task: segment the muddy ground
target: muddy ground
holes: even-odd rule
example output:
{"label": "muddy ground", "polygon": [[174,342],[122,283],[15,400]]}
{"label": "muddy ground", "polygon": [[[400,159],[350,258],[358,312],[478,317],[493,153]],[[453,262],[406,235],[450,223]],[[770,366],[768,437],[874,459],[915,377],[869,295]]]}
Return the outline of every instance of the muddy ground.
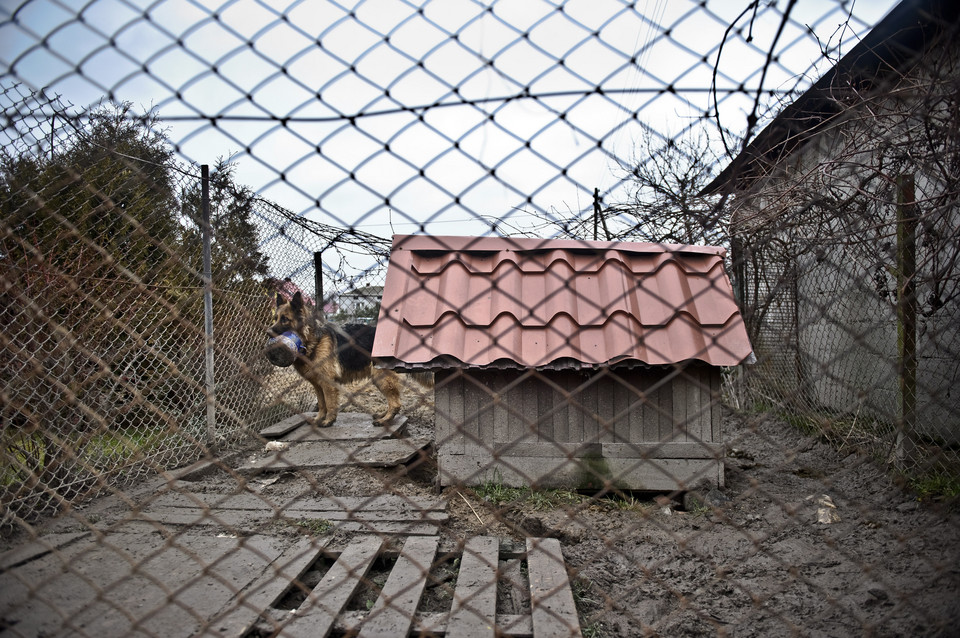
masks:
{"label": "muddy ground", "polygon": [[[809,437],[770,416],[728,413],[723,424],[728,448],[724,488],[684,502],[669,495],[639,494],[578,495],[487,490],[447,489],[449,521],[442,533],[453,539],[488,533],[520,541],[526,533],[559,537],[571,575],[583,629],[592,636],[632,636],[656,633],[663,636],[729,635],[738,636],[960,636],[960,519],[955,505],[926,504],[898,486],[872,459]],[[430,488],[435,471],[425,466],[404,477],[356,472],[352,488],[365,493],[384,488],[419,493]],[[432,409],[407,395],[411,434],[429,434],[432,429]],[[326,477],[342,484],[345,476]]]}
{"label": "muddy ground", "polygon": [[[526,535],[560,538],[585,636],[595,636],[854,636],[960,636],[960,521],[954,507],[920,503],[868,459],[808,437],[768,416],[727,413],[723,427],[728,447],[724,487],[683,500],[678,495],[538,493],[489,485],[484,489],[444,489],[449,519],[441,528],[442,547],[453,553],[470,535],[494,535],[520,548]],[[256,486],[260,495],[282,505],[303,494],[362,496],[389,493],[411,496],[436,496],[436,469],[429,456],[410,465],[386,469],[347,468],[286,473],[267,485]],[[530,612],[522,585],[522,566],[517,562],[503,564],[507,582],[499,587],[500,613]],[[433,435],[433,405],[413,387],[405,396],[408,436]],[[193,490],[229,493],[238,489],[238,476],[221,470],[193,483]],[[377,394],[360,386],[345,395],[346,412],[383,408]],[[443,611],[450,604],[442,595],[449,587],[429,587],[421,611]],[[450,560],[435,569],[435,581],[451,586],[457,572]],[[278,536],[299,534],[303,531],[279,525],[274,532]],[[349,535],[339,532],[332,545],[349,543]]]}

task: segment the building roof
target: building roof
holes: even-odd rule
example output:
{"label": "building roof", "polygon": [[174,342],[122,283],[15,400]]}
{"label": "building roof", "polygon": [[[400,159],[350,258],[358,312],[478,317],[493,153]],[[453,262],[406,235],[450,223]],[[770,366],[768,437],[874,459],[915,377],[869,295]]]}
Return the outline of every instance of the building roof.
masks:
{"label": "building roof", "polygon": [[701,191],[702,195],[729,192],[748,188],[755,180],[764,176],[778,163],[829,125],[846,111],[848,95],[854,97],[884,91],[891,79],[896,80],[936,41],[947,31],[956,35],[960,4],[957,0],[903,0],[807,91],[781,111],[712,182]]}
{"label": "building roof", "polygon": [[698,360],[716,366],[735,366],[752,357],[752,350],[723,265],[723,248],[640,243],[518,238],[395,235],[372,354],[389,366],[409,369],[461,367],[590,368],[601,366],[662,365]]}

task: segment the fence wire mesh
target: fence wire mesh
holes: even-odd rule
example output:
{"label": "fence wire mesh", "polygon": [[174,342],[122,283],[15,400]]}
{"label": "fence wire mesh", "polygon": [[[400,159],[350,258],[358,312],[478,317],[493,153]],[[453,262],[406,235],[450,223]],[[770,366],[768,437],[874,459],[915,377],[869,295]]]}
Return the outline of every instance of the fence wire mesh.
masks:
{"label": "fence wire mesh", "polygon": [[958,11],[948,0],[767,2],[301,2],[292,4],[33,0],[0,7],[0,211],[0,490],[3,512],[0,563],[0,633],[7,635],[457,635],[461,636],[810,635],[950,636],[960,622],[960,436],[954,387],[958,372]]}

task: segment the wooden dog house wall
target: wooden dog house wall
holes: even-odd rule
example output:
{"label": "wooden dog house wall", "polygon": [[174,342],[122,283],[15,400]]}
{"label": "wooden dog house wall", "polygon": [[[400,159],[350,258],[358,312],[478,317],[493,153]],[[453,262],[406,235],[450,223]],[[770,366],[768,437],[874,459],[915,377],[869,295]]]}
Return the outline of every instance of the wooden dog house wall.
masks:
{"label": "wooden dog house wall", "polygon": [[614,488],[636,490],[687,490],[705,479],[712,485],[723,485],[723,457],[719,394],[720,370],[699,363],[681,367],[606,369],[598,371],[558,370],[531,371],[458,369],[438,371],[435,392],[437,449],[440,480],[443,485],[474,485],[493,480],[511,486],[560,487],[578,489]]}

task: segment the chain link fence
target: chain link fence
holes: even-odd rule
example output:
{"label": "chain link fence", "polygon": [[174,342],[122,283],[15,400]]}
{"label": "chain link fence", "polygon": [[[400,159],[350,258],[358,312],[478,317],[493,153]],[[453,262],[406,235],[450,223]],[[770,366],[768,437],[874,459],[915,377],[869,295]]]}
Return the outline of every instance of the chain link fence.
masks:
{"label": "chain link fence", "polygon": [[[3,512],[0,563],[0,632],[11,635],[458,635],[462,636],[809,635],[949,636],[960,621],[957,363],[957,10],[938,0],[860,6],[848,3],[388,2],[202,5],[165,0],[151,5],[95,0],[80,7],[34,0],[0,10],[0,212],[0,490]],[[269,344],[284,329],[305,343],[290,366],[272,365]],[[381,367],[354,365],[352,357],[374,350]]]}

